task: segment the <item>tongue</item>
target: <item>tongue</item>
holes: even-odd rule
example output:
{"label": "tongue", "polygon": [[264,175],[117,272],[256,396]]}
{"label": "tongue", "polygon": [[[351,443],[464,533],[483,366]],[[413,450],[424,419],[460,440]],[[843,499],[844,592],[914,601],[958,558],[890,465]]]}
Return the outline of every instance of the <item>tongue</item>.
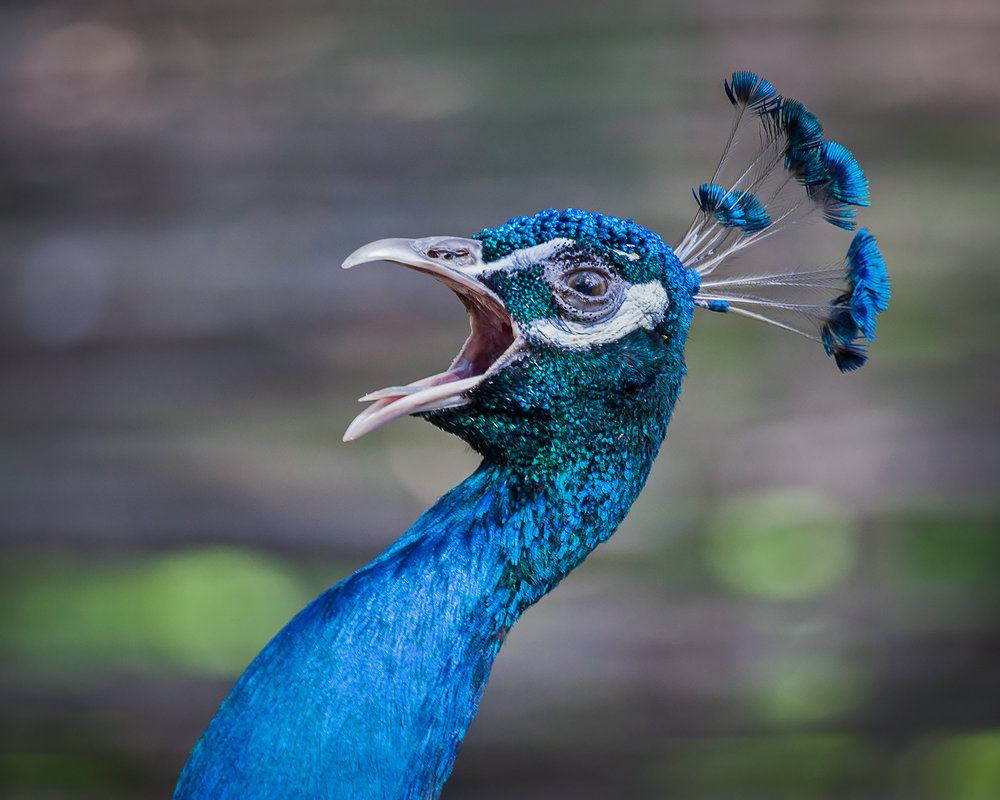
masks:
{"label": "tongue", "polygon": [[422,379],[418,380],[406,385],[387,387],[367,394],[360,398],[358,402],[369,402],[389,398],[397,399],[423,390],[427,388],[458,380],[459,376],[454,371],[450,370]]}
{"label": "tongue", "polygon": [[[452,373],[443,373],[405,386],[385,388],[365,396],[362,401],[375,400],[375,402],[355,418],[344,434],[343,441],[350,441],[358,438],[387,422],[403,416],[446,407],[461,401],[460,395],[478,384],[483,376],[478,375],[458,380],[444,380]],[[439,383],[427,385],[429,381],[439,381]]]}

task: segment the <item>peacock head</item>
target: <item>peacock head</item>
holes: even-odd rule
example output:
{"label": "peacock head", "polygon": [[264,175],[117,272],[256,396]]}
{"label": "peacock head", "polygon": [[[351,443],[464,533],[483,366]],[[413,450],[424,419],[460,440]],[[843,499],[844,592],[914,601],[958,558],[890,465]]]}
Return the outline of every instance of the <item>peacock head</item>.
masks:
{"label": "peacock head", "polygon": [[353,421],[343,438],[354,439],[397,417],[416,414],[463,438],[484,455],[533,457],[561,442],[613,432],[632,422],[659,445],[654,429],[665,426],[684,372],[683,349],[699,283],[698,272],[685,268],[658,235],[629,220],[574,210],[548,211],[514,219],[469,238],[384,239],[362,247],[347,258],[344,267],[380,260],[395,262],[433,276],[454,291],[468,310],[472,332],[450,367],[440,374],[364,396],[372,404]]}
{"label": "peacock head", "polygon": [[[736,256],[799,221],[818,216],[841,231],[854,231],[856,211],[869,205],[868,180],[849,149],[825,137],[819,120],[799,102],[780,96],[771,84],[753,72],[739,71],[723,84],[736,115],[722,157],[710,181],[693,190],[698,211],[685,236],[672,250],[656,234],[628,220],[573,210],[545,211],[484,230],[472,238],[385,239],[363,247],[346,259],[344,267],[375,260],[394,261],[432,275],[455,291],[469,310],[472,333],[448,371],[407,385],[388,388],[361,398],[373,404],[353,421],[344,438],[353,439],[396,417],[416,413],[461,436],[484,455],[509,458],[556,452],[580,453],[603,441],[620,450],[628,443],[655,455],[684,375],[683,349],[693,308],[732,313],[766,322],[818,342],[843,372],[863,366],[879,313],[886,309],[891,291],[886,265],[872,234],[862,227],[854,235],[845,256],[834,264],[773,266],[767,257],[762,270]],[[741,167],[732,170],[732,154],[745,141],[752,147]],[[747,126],[756,127],[756,136],[740,135]]]}

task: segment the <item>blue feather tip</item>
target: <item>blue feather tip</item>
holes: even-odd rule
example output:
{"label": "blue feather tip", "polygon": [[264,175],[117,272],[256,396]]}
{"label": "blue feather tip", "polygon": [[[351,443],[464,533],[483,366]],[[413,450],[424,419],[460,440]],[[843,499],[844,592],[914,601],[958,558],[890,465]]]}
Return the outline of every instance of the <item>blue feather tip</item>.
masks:
{"label": "blue feather tip", "polygon": [[733,73],[730,80],[724,82],[725,91],[732,104],[737,105],[748,106],[759,112],[769,110],[780,101],[780,97],[771,83],[750,71],[738,71]]}
{"label": "blue feather tip", "polygon": [[787,139],[784,162],[786,170],[804,186],[810,198],[822,206],[825,219],[832,224],[847,230],[854,230],[855,206],[869,206],[868,183],[860,166],[850,151],[835,141],[824,139],[821,122],[799,101],[781,98],[777,105],[761,115],[766,127],[784,134]]}
{"label": "blue feather tip", "polygon": [[869,341],[874,340],[878,313],[886,309],[891,293],[891,289],[885,262],[874,238],[867,229],[860,229],[854,237],[845,260],[849,291],[831,301],[831,310],[821,329],[821,339],[827,354],[832,355],[841,371],[851,371],[863,365],[868,360],[864,344],[857,341],[862,336]]}
{"label": "blue feather tip", "polygon": [[[836,228],[853,231],[858,208],[869,206],[869,186],[863,170],[847,147],[825,137],[822,123],[803,103],[780,96],[772,84],[752,71],[737,71],[723,85],[737,114],[714,176],[692,191],[699,211],[675,252],[684,264],[699,274],[701,283],[694,303],[711,311],[727,311],[760,320],[820,342],[842,371],[857,369],[868,359],[863,340],[873,340],[877,315],[886,308],[890,294],[885,262],[871,234],[862,228],[854,237],[842,267],[803,267],[755,272],[744,265],[739,273],[729,266],[738,252],[816,212]],[[731,181],[724,180],[732,149],[749,138],[738,135],[743,125],[759,125],[759,144]]]}
{"label": "blue feather tip", "polygon": [[699,208],[707,214],[713,214],[720,224],[726,227],[738,227],[747,235],[767,228],[771,223],[771,219],[765,208],[756,196],[748,190],[736,191],[729,191],[717,184],[703,184],[696,190],[692,190]]}

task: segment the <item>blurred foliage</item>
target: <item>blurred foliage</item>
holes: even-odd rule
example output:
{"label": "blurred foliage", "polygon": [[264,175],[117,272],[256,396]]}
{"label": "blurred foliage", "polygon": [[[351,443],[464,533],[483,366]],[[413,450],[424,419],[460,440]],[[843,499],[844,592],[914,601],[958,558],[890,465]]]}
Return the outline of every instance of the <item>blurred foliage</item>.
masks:
{"label": "blurred foliage", "polygon": [[706,532],[706,560],[723,585],[751,595],[775,599],[803,598],[829,590],[845,578],[852,568],[857,552],[856,532],[844,510],[820,495],[800,493],[730,497],[719,504]]}
{"label": "blurred foliage", "polygon": [[837,734],[802,734],[790,736],[747,737],[678,743],[665,758],[660,788],[663,797],[690,792],[699,797],[760,799],[822,798],[851,796],[870,783],[875,771],[875,754],[869,744],[859,737]]}
{"label": "blurred foliage", "polygon": [[264,642],[313,597],[305,590],[300,576],[275,559],[233,548],[181,552],[144,560],[113,563],[98,561],[81,568],[81,561],[24,556],[4,564],[2,582],[6,613],[0,627],[6,646],[3,660],[28,668],[32,674],[49,671],[66,680],[81,680],[99,671],[140,670],[153,672],[182,670],[227,675],[242,670]]}
{"label": "blurred foliage", "polygon": [[1000,792],[1000,730],[970,735],[962,735],[940,741],[931,749],[927,771],[930,787],[938,796],[952,800],[986,800],[997,797]]}
{"label": "blurred foliage", "polygon": [[[996,583],[1000,558],[1000,514],[986,502],[972,502],[963,507],[949,506],[925,509],[909,509],[895,521],[895,544],[890,564],[893,579],[901,591],[919,593],[996,593],[1000,588]],[[986,612],[1000,615],[1000,609],[986,608]]]}

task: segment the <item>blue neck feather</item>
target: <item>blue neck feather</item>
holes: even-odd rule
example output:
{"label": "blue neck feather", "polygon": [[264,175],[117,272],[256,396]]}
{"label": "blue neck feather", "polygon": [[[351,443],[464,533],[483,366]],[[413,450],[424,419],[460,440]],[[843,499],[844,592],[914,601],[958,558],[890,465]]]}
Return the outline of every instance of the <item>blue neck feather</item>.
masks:
{"label": "blue neck feather", "polygon": [[622,452],[620,437],[605,437],[606,445],[530,480],[519,470],[490,461],[438,501],[413,527],[373,562],[317,598],[281,631],[244,673],[195,748],[178,784],[174,798],[272,798],[286,796],[325,798],[436,798],[476,709],[494,659],[511,625],[528,606],[545,594],[618,526],[643,484],[666,427],[672,398]]}

